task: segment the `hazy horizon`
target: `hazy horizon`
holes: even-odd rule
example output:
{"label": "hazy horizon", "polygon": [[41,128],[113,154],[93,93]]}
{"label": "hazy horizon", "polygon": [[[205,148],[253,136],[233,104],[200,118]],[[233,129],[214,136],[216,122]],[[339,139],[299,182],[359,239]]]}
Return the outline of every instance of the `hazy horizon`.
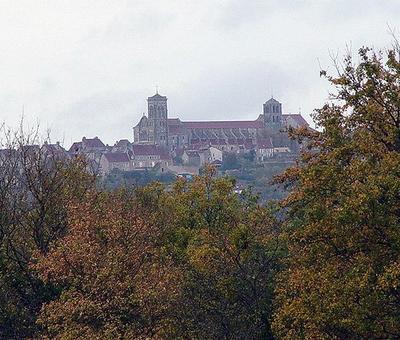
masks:
{"label": "hazy horizon", "polygon": [[124,1],[89,0],[77,1],[16,1],[2,0],[0,4],[0,37],[3,47],[0,56],[0,121],[12,126],[18,125],[23,109],[26,123],[32,125],[39,121],[43,130],[50,128],[53,140],[62,140],[66,146],[83,138],[97,136],[110,145],[120,139],[132,139],[132,129],[146,110],[146,98],[154,94],[159,85],[159,93],[168,97],[169,116],[189,120],[241,120],[256,119],[261,112],[263,103],[273,95],[281,102],[285,113],[302,113],[309,122],[312,110],[322,105],[328,98],[329,84],[318,76],[321,68],[334,72],[331,55],[344,56],[349,45],[354,53],[363,45],[384,48],[390,46],[392,39],[388,27],[398,29],[399,1],[391,0],[377,2],[372,0],[360,1],[243,1]]}

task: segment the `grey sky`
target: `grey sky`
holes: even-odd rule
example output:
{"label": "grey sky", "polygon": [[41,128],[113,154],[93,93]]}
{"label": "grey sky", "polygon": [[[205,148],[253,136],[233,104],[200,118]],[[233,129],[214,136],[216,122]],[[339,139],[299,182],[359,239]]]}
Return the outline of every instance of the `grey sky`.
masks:
{"label": "grey sky", "polygon": [[322,105],[327,100],[328,84],[319,77],[320,66],[332,70],[329,52],[345,54],[346,44],[353,47],[354,53],[363,44],[384,48],[392,42],[387,25],[400,29],[400,0],[394,0],[192,0],[133,0],[129,1],[117,0],[0,0],[0,119],[10,125],[16,125],[24,105],[26,122],[32,124],[39,119],[42,129],[51,128],[53,139],[64,139],[66,146],[84,136],[98,136],[110,144],[121,138],[132,138],[132,128],[146,109],[146,98],[154,93],[156,84],[160,85],[160,93],[169,97],[169,116],[189,120],[212,119],[253,119],[261,112],[262,104],[273,91],[274,97],[281,101],[285,112],[298,112],[299,106],[306,118],[313,109]]}

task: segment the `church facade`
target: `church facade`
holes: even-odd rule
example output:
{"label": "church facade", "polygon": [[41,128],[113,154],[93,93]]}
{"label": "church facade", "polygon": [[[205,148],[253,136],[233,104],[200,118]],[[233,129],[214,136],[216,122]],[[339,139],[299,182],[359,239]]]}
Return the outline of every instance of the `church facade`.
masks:
{"label": "church facade", "polygon": [[153,96],[148,98],[148,113],[142,117],[137,125],[133,128],[135,144],[154,144],[170,151],[179,150],[195,150],[203,147],[214,146],[223,151],[257,150],[263,145],[267,144],[276,147],[296,147],[284,131],[287,126],[297,127],[302,126],[309,127],[307,121],[299,114],[283,114],[282,109],[282,104],[274,98],[267,100],[263,105],[262,113],[255,120],[221,121],[183,121],[179,118],[168,118],[167,98],[157,93]]}

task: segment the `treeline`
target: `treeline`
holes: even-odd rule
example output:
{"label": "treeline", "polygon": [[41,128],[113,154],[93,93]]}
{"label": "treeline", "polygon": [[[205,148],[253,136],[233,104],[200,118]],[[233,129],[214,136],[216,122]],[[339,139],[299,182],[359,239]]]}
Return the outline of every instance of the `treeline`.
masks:
{"label": "treeline", "polygon": [[321,71],[336,88],[335,100],[315,112],[315,121],[319,129],[290,131],[291,135],[302,142],[303,152],[296,166],[290,168],[275,180],[289,191],[284,200],[262,204],[250,190],[236,195],[234,179],[215,177],[212,167],[192,182],[178,181],[167,191],[159,182],[143,187],[128,187],[115,191],[101,190],[81,158],[66,162],[44,148],[32,148],[31,135],[4,133],[7,146],[0,154],[0,338],[125,339],[165,338],[214,339],[323,339],[398,338],[400,334],[400,64],[399,47],[377,54],[366,47],[359,51],[360,63],[356,66],[348,56],[334,78]]}

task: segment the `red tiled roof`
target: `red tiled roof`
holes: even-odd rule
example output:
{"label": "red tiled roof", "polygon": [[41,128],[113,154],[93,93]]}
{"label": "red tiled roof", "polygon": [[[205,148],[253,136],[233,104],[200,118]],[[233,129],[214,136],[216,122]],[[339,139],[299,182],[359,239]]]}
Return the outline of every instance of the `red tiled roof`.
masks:
{"label": "red tiled roof", "polygon": [[168,131],[170,135],[173,135],[180,134],[184,131],[182,131],[182,127],[178,125],[169,125],[168,127]]}
{"label": "red tiled roof", "polygon": [[171,125],[179,125],[181,122],[179,118],[168,118],[168,126]]}
{"label": "red tiled roof", "polygon": [[[168,126],[182,126],[186,128],[193,129],[229,129],[244,128],[242,129],[251,128],[263,128],[263,116],[261,113],[256,120],[246,121],[182,121],[178,118],[172,118],[168,119]],[[307,121],[306,121],[301,114],[283,114],[282,116],[283,120],[292,119],[299,125],[308,125]]]}
{"label": "red tiled roof", "polygon": [[126,153],[118,152],[112,152],[108,153],[104,153],[104,157],[110,162],[115,163],[120,163],[129,162],[129,157]]}
{"label": "red tiled roof", "polygon": [[134,144],[133,147],[133,151],[134,155],[146,155],[144,156],[151,155],[160,155],[162,151],[155,145],[148,145]]}
{"label": "red tiled roof", "polygon": [[161,152],[160,155],[160,159],[163,160],[170,160],[171,158],[169,154],[167,153],[169,152]]}
{"label": "red tiled roof", "polygon": [[216,129],[227,128],[225,129],[234,128],[262,128],[263,126],[262,121],[257,120],[253,121],[187,121],[182,123],[186,128],[195,129]]}

